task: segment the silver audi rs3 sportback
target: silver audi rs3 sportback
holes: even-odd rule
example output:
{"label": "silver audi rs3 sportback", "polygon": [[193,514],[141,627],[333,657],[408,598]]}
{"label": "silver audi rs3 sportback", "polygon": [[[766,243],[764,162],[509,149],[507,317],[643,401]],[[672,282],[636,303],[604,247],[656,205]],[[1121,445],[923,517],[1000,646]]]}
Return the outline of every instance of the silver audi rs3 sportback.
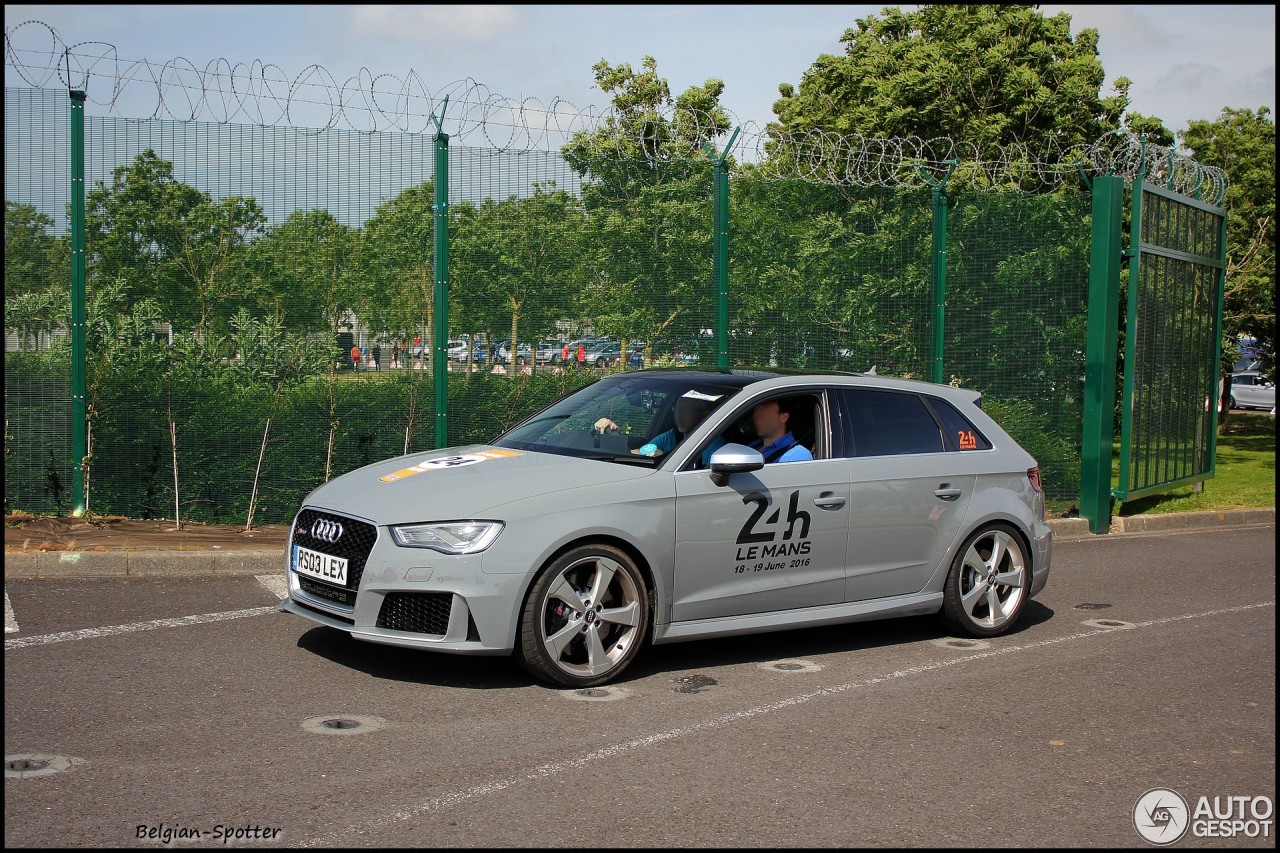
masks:
{"label": "silver audi rs3 sportback", "polygon": [[565,397],[489,443],[417,453],[363,467],[326,483],[308,495],[294,521],[285,556],[288,593],[281,609],[368,641],[457,654],[514,655],[532,675],[558,685],[584,688],[618,678],[644,645],[937,612],[955,633],[986,638],[1009,630],[1049,577],[1052,547],[1037,463],[982,411],[976,391],[872,375],[677,368],[611,374]]}

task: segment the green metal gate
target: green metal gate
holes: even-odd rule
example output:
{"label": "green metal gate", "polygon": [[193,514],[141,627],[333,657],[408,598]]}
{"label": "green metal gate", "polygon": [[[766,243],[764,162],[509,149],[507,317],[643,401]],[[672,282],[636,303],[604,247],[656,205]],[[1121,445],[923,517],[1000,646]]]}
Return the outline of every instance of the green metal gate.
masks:
{"label": "green metal gate", "polygon": [[1122,502],[1212,478],[1214,469],[1225,264],[1226,218],[1223,208],[1138,179],[1133,182],[1130,262],[1125,349],[1119,484],[1112,494]]}

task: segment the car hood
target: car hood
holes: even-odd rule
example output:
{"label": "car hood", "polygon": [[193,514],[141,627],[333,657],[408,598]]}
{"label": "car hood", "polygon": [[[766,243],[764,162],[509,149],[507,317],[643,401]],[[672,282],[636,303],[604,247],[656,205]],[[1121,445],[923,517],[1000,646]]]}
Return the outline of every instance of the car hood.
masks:
{"label": "car hood", "polygon": [[370,519],[381,525],[494,517],[495,510],[511,502],[546,495],[548,501],[557,501],[567,490],[609,483],[622,483],[651,475],[653,470],[630,465],[482,445],[471,445],[408,455],[368,465],[336,478],[314,490],[304,501],[305,505]]}

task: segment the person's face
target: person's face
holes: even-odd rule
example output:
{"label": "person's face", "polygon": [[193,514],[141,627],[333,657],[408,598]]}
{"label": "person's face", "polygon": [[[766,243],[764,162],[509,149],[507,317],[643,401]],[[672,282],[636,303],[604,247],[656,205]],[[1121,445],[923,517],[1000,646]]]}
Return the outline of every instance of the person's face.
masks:
{"label": "person's face", "polygon": [[677,400],[674,414],[675,426],[680,433],[686,434],[693,430],[705,417],[707,413],[706,408],[694,399],[681,397]]}
{"label": "person's face", "polygon": [[786,422],[790,416],[781,412],[779,404],[775,401],[758,404],[753,411],[753,422],[758,436],[771,441],[781,437],[786,431]]}

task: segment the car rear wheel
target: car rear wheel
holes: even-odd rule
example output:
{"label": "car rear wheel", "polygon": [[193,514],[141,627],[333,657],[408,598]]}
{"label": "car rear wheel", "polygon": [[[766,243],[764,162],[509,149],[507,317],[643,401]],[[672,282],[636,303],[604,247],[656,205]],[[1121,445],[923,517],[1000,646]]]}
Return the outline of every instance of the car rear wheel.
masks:
{"label": "car rear wheel", "polygon": [[969,538],[955,558],[945,583],[942,614],[950,627],[960,634],[975,637],[992,637],[1008,631],[1017,621],[1025,603],[1030,585],[1030,566],[1020,536],[1012,529],[1003,525],[994,525],[982,529]]}
{"label": "car rear wheel", "polygon": [[536,580],[522,610],[520,660],[525,669],[538,678],[576,689],[602,684],[614,679],[630,664],[642,644],[649,625],[649,596],[642,574],[628,555],[616,548],[601,543],[578,547],[557,558]]}

